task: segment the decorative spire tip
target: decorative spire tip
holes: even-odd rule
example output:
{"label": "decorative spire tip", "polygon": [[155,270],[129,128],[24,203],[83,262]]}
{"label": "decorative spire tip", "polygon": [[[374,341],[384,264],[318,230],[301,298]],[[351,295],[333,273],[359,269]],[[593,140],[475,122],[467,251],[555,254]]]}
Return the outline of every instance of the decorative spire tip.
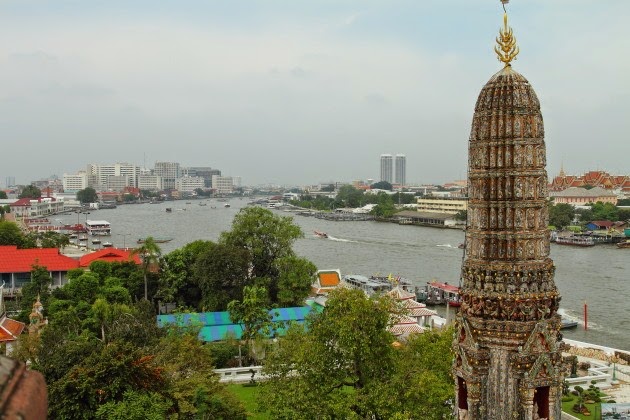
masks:
{"label": "decorative spire tip", "polygon": [[[500,28],[499,35],[496,39],[497,44],[494,49],[498,57],[498,60],[504,63],[506,67],[511,66],[510,62],[516,58],[520,51],[519,47],[516,44],[516,39],[513,34],[512,28],[508,26],[508,20],[507,13],[504,13],[503,19],[504,23],[503,28]],[[505,5],[510,0],[501,0],[501,1],[505,10]]]}

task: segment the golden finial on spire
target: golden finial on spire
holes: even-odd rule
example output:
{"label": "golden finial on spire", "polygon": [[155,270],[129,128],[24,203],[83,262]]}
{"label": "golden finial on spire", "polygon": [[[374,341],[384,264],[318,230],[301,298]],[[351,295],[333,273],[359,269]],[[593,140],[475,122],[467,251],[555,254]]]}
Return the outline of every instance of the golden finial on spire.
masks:
{"label": "golden finial on spire", "polygon": [[[518,46],[516,44],[516,39],[513,34],[512,28],[508,26],[508,20],[507,13],[504,13],[504,25],[499,32],[499,36],[495,39],[498,45],[494,48],[499,60],[504,63],[506,67],[510,66],[510,62],[517,56],[520,51]],[[502,0],[504,11],[506,1]]]}

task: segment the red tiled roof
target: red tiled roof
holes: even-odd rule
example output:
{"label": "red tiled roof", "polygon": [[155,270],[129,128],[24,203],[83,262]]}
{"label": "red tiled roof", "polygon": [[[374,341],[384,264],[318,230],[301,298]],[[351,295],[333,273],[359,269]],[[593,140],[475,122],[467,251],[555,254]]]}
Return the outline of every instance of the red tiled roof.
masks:
{"label": "red tiled roof", "polygon": [[[18,200],[10,205],[11,207],[18,206],[27,207],[31,205],[31,201],[36,200],[34,201],[40,202],[42,201],[42,197],[35,199],[33,198],[23,198]],[[44,198],[50,198],[52,202],[56,201],[56,199],[52,197],[43,197]]]}
{"label": "red tiled roof", "polygon": [[454,292],[459,292],[459,288],[456,286],[445,283],[442,283],[433,281],[429,283],[428,282],[429,287],[441,289],[445,291],[453,293]]}
{"label": "red tiled roof", "polygon": [[25,324],[6,317],[4,314],[0,320],[0,342],[15,341],[25,328]]}
{"label": "red tiled roof", "polygon": [[49,271],[67,271],[71,269],[78,268],[78,261],[60,254],[58,248],[17,249],[17,246],[0,246],[0,273],[21,273],[30,272],[34,265],[45,267]]}
{"label": "red tiled roof", "polygon": [[105,248],[98,251],[85,255],[79,259],[79,267],[88,267],[93,261],[118,262],[134,261],[137,264],[141,264],[141,260],[138,254],[132,255],[130,251],[114,248]]}

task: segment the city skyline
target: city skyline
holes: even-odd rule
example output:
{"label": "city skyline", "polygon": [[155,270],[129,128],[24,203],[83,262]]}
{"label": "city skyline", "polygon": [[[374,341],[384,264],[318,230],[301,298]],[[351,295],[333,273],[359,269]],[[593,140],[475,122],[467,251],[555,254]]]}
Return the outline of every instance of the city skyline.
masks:
{"label": "city skyline", "polygon": [[[0,178],[13,177],[18,184],[79,169],[77,162],[136,162],[179,161],[195,167],[208,161],[230,173],[240,174],[245,184],[310,184],[327,179],[353,180],[379,177],[372,159],[384,149],[403,150],[414,164],[407,167],[407,183],[432,183],[464,178],[473,100],[484,80],[502,66],[493,59],[492,42],[502,19],[501,2],[358,2],[277,5],[253,0],[208,4],[190,0],[157,8],[147,1],[94,3],[61,0],[53,3],[5,1],[0,19],[0,93],[4,145],[13,158],[3,160]],[[625,173],[630,147],[624,136],[630,127],[625,115],[630,108],[630,86],[626,76],[630,61],[623,53],[625,20],[630,14],[630,3],[622,1],[576,3],[514,0],[507,5],[522,52],[513,66],[538,88],[545,119],[550,174],[557,174],[562,164],[568,174],[603,168],[611,173]],[[325,172],[308,162],[327,162]],[[597,145],[597,155],[586,151],[589,144]]]}

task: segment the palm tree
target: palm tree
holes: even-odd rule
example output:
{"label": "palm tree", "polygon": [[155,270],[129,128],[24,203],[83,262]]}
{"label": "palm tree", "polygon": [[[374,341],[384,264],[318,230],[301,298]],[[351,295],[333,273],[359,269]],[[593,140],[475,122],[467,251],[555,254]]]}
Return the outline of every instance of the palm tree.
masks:
{"label": "palm tree", "polygon": [[147,237],[144,242],[140,247],[136,248],[132,251],[132,255],[139,255],[142,260],[142,266],[144,277],[144,296],[145,300],[148,300],[148,279],[147,281],[149,266],[153,263],[157,263],[161,255],[161,249],[156,243],[153,237]]}

